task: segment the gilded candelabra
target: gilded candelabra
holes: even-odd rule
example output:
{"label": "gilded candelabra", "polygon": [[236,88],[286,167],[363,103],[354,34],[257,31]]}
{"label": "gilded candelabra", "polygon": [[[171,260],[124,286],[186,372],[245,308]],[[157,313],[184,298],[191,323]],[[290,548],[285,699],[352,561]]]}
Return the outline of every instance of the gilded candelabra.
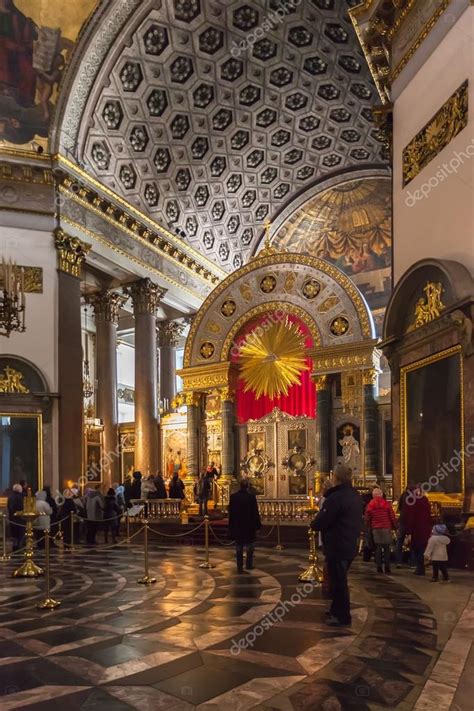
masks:
{"label": "gilded candelabra", "polygon": [[35,500],[30,489],[28,490],[27,496],[24,498],[23,511],[16,512],[15,516],[24,519],[26,522],[24,563],[12,573],[12,577],[38,577],[44,573],[43,569],[36,564],[33,559],[34,546],[33,541],[33,520],[38,517]]}
{"label": "gilded candelabra", "polygon": [[[298,578],[300,582],[310,582],[317,586],[323,583],[323,571],[319,565],[316,538],[316,532],[312,529],[310,524],[308,531],[309,545],[308,568],[300,574]],[[310,515],[314,515],[319,509],[315,502],[312,490],[310,490],[310,508],[308,512]]]}

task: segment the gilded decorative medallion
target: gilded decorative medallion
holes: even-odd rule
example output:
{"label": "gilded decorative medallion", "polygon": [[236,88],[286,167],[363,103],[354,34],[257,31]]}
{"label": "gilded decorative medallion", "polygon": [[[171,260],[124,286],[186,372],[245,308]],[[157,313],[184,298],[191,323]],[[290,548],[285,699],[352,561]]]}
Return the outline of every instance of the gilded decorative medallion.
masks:
{"label": "gilded decorative medallion", "polygon": [[283,290],[284,288],[285,293],[289,293],[293,290],[296,280],[297,276],[295,272],[289,272],[285,279],[284,285]]}
{"label": "gilded decorative medallion", "polygon": [[207,324],[207,330],[212,333],[217,334],[221,333],[221,325],[215,322],[216,321],[209,320]]}
{"label": "gilded decorative medallion", "polygon": [[206,341],[201,344],[200,350],[200,354],[202,358],[207,359],[211,358],[213,355],[215,351],[215,347],[213,343],[209,341]]}
{"label": "gilded decorative medallion", "polygon": [[333,335],[338,336],[344,335],[348,331],[349,327],[349,322],[347,318],[343,316],[339,316],[332,320],[330,326],[330,330]]}
{"label": "gilded decorative medallion", "polygon": [[268,274],[261,279],[260,284],[260,290],[266,294],[273,292],[276,286],[276,278],[272,274]]}
{"label": "gilded decorative medallion", "polygon": [[233,315],[235,313],[236,309],[236,304],[233,300],[227,299],[229,300],[224,301],[221,307],[221,312],[225,317],[229,317]]}
{"label": "gilded decorative medallion", "polygon": [[333,295],[325,299],[317,308],[320,313],[326,313],[339,303],[339,296]]}
{"label": "gilded decorative medallion", "polygon": [[307,279],[303,285],[302,290],[303,295],[306,299],[311,300],[315,298],[319,294],[321,287],[319,283],[314,279]]}

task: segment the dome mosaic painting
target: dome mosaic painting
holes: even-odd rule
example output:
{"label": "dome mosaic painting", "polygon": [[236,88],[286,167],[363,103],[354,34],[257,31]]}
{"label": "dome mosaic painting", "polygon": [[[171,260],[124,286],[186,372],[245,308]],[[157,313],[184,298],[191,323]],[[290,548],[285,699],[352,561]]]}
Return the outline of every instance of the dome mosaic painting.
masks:
{"label": "dome mosaic painting", "polygon": [[39,711],[62,704],[78,710],[212,709],[309,711],[315,709],[471,709],[472,690],[474,463],[472,443],[474,361],[472,252],[473,3],[466,0],[86,0],[73,4],[50,0],[0,0],[0,708]]}

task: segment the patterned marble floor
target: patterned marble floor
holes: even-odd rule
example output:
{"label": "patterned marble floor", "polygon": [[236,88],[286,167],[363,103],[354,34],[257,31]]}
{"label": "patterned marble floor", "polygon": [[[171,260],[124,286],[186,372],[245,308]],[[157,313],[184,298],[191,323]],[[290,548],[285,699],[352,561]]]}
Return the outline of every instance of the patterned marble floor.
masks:
{"label": "patterned marble floor", "polygon": [[[201,569],[202,551],[186,547],[168,548],[153,546],[150,565],[158,583],[147,588],[135,582],[142,573],[142,552],[140,547],[88,550],[72,554],[54,550],[52,595],[63,603],[55,612],[40,612],[35,605],[44,595],[44,580],[12,580],[13,561],[2,564],[0,595],[0,708],[45,711],[52,709],[118,711],[166,709],[172,711],[231,709],[237,711],[251,709],[288,711],[390,709],[449,709],[463,711],[473,695],[467,690],[473,676],[464,665],[474,662],[471,646],[474,626],[474,604],[468,602],[473,582],[465,572],[454,572],[451,586],[414,579],[410,571],[396,571],[392,578],[375,577],[372,565],[356,561],[351,579],[354,608],[353,628],[334,630],[323,625],[327,603],[319,591],[301,587],[296,579],[306,560],[302,551],[258,550],[255,571],[237,576],[230,549],[212,548],[213,570]],[[467,693],[461,693],[463,678]]]}

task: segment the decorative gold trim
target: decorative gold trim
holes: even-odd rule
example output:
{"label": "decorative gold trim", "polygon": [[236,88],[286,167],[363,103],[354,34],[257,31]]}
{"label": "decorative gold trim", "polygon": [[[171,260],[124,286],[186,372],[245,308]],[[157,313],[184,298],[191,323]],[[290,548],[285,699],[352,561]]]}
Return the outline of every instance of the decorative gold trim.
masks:
{"label": "decorative gold trim", "polygon": [[[208,311],[217,299],[236,282],[244,276],[261,268],[267,266],[275,268],[280,264],[300,264],[322,272],[334,280],[346,293],[351,300],[359,319],[359,323],[363,338],[371,338],[371,327],[369,313],[360,293],[351,280],[337,268],[325,261],[318,258],[307,255],[291,253],[277,253],[269,256],[257,257],[248,264],[231,274],[214,289],[206,298],[193,321],[186,343],[184,355],[184,367],[190,367],[195,337],[200,330],[203,319],[207,317]],[[319,332],[313,318],[307,314],[313,325],[311,329],[313,337]],[[283,309],[287,311],[297,309],[290,300]],[[262,305],[263,312],[271,310],[275,302]],[[248,314],[244,314],[239,321],[244,318],[243,323],[248,319]],[[276,302],[279,308],[283,308],[284,302]],[[222,360],[222,353],[227,352],[224,346],[221,353]],[[320,343],[319,337],[315,342]]]}
{"label": "decorative gold trim", "polygon": [[82,225],[71,220],[63,215],[61,215],[61,222],[87,235],[89,238],[99,242],[111,250],[127,258],[127,259],[159,277],[159,278],[188,293],[195,298],[202,300],[202,295],[198,292],[193,290],[176,281],[158,269],[146,262],[136,257],[125,250],[120,248],[113,244],[97,233],[93,232]]}
{"label": "decorative gold trim", "polygon": [[409,184],[468,124],[468,80],[465,80],[406,146],[403,150],[403,187]]}
{"label": "decorative gold trim", "polygon": [[462,491],[448,494],[440,494],[436,492],[428,492],[427,495],[430,500],[445,503],[447,499],[452,500],[454,505],[460,505],[455,503],[463,500],[465,488],[465,463],[464,448],[465,444],[464,431],[464,368],[461,345],[457,345],[416,361],[400,368],[400,451],[401,455],[400,462],[400,479],[402,492],[406,487],[407,482],[408,444],[407,421],[406,409],[407,405],[406,379],[407,373],[456,354],[459,354],[460,364],[460,427],[461,449],[460,455],[461,461],[461,479]]}
{"label": "decorative gold trim", "polygon": [[77,278],[81,278],[81,272],[82,264],[87,254],[90,250],[92,246],[74,237],[70,236],[61,229],[57,228],[54,233],[55,242],[55,246],[58,252],[58,269],[68,274]]}
{"label": "decorative gold trim", "polygon": [[0,418],[4,417],[15,418],[35,418],[38,420],[37,435],[38,457],[38,490],[42,490],[43,486],[43,475],[44,471],[43,454],[43,417],[42,413],[34,412],[13,412],[0,412]]}
{"label": "decorative gold trim", "polygon": [[[107,211],[111,208],[116,211],[118,204],[122,209],[121,222],[130,220],[157,237],[165,238],[169,244],[168,253],[175,249],[182,253],[182,241],[160,225],[156,223],[148,216],[143,213],[105,185],[95,179],[71,161],[60,154],[56,154],[53,159],[67,168],[87,184],[87,186],[80,186],[84,191],[84,195],[95,201],[102,209],[93,209],[96,213],[105,217],[103,210]],[[226,272],[187,243],[186,248],[186,254],[191,265],[190,270],[201,276],[200,272],[206,272],[206,266],[210,277],[200,277],[206,279],[214,277],[213,284],[226,276]],[[110,204],[106,205],[107,200],[100,195],[94,195],[89,185],[92,185],[100,193],[109,199]],[[71,186],[74,181],[69,174],[68,176]],[[151,225],[151,229],[145,228],[144,223]],[[87,206],[92,207],[87,201]],[[182,264],[185,269],[187,264]],[[189,258],[191,254],[193,258]]]}
{"label": "decorative gold trim", "polygon": [[329,388],[329,380],[328,375],[312,375],[312,378],[315,384],[317,391],[328,390]]}
{"label": "decorative gold trim", "polygon": [[414,320],[413,324],[408,329],[408,331],[419,328],[427,324],[440,317],[442,311],[446,308],[441,299],[441,295],[444,289],[441,283],[428,282],[423,289],[425,296],[419,298],[415,307]]}
{"label": "decorative gold trim", "polygon": [[[399,63],[391,72],[391,81],[395,80],[427,37],[437,22],[452,2],[452,0],[444,0],[441,6],[427,22],[424,26],[407,53],[403,56]],[[395,32],[391,34],[394,36]]]}
{"label": "decorative gold trim", "polygon": [[181,369],[176,373],[183,379],[183,387],[185,391],[202,390],[207,390],[216,388],[229,386],[229,378],[231,365],[228,361],[221,363],[216,363],[194,366]]}
{"label": "decorative gold trim", "polygon": [[308,357],[313,358],[313,363],[314,375],[337,373],[347,370],[374,368],[380,371],[380,358],[382,354],[377,347],[378,343],[377,339],[372,339],[371,341],[345,344],[323,348],[316,348],[308,352]]}
{"label": "decorative gold trim", "polygon": [[372,386],[376,385],[378,376],[378,372],[375,368],[371,368],[362,371],[362,384],[365,386]]}

